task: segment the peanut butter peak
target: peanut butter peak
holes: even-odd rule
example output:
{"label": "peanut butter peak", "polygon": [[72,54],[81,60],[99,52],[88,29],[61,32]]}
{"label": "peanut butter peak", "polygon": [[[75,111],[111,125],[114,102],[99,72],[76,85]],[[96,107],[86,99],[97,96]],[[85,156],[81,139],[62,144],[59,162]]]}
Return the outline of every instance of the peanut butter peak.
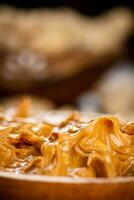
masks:
{"label": "peanut butter peak", "polygon": [[[114,116],[103,116],[94,118],[84,122],[81,114],[72,112],[69,117],[63,119],[60,123],[54,124],[46,121],[43,117],[39,119],[34,116],[30,117],[28,115],[29,103],[30,103],[29,99],[23,99],[18,106],[13,112],[5,111],[1,111],[0,116],[0,170],[5,171],[24,174],[25,173],[54,176],[86,177],[84,178],[93,177],[104,177],[127,176],[134,176],[134,122],[129,122],[123,125],[119,119]],[[56,114],[56,112],[51,115],[52,119]],[[48,115],[44,111],[43,116]]]}

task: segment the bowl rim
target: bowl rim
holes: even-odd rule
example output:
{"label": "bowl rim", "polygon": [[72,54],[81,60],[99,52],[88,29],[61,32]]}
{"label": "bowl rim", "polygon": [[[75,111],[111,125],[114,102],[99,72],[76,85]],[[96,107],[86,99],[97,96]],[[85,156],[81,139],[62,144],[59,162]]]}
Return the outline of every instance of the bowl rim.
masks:
{"label": "bowl rim", "polygon": [[[0,171],[0,179],[14,180],[18,181],[33,182],[51,183],[55,183],[74,184],[116,184],[120,183],[124,184],[129,183],[133,183],[134,185],[134,176],[132,177],[117,177],[99,178],[83,178],[77,177],[77,178],[62,176],[49,176],[43,175],[25,174],[17,174],[12,172],[8,172]],[[90,112],[86,112],[76,111],[79,113],[85,118],[86,118],[86,120],[88,115],[89,119],[96,117],[103,116],[103,117],[108,116],[115,116],[119,118],[120,118],[118,115],[114,114],[102,113]],[[56,110],[48,110],[50,111],[46,111],[46,116],[49,112],[50,115],[55,114],[68,114],[72,112],[75,112],[76,110],[65,110],[60,111]]]}
{"label": "bowl rim", "polygon": [[48,176],[42,175],[24,174],[17,174],[10,172],[1,172],[0,170],[0,179],[6,179],[22,181],[29,182],[34,182],[51,183],[56,183],[73,184],[116,184],[120,183],[124,184],[129,183],[134,183],[134,177],[118,177],[100,178],[83,178],[77,177],[77,178],[61,176]]}

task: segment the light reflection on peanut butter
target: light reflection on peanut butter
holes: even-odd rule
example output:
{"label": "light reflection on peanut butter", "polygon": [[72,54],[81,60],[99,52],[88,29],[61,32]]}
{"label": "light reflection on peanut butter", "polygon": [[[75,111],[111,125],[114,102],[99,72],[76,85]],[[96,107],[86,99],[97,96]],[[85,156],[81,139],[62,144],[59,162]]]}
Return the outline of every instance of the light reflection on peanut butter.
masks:
{"label": "light reflection on peanut butter", "polygon": [[[115,116],[105,116],[97,117],[87,122],[82,122],[81,116],[77,113],[73,113],[61,122],[54,125],[43,120],[37,121],[39,120],[28,121],[28,112],[27,99],[21,101],[17,109],[7,119],[7,115],[4,111],[1,113],[0,128],[0,170],[17,173],[28,173],[45,175],[56,176],[86,177],[102,177],[125,176],[134,176],[134,140],[133,123],[122,124]],[[23,109],[23,113],[20,109]]]}

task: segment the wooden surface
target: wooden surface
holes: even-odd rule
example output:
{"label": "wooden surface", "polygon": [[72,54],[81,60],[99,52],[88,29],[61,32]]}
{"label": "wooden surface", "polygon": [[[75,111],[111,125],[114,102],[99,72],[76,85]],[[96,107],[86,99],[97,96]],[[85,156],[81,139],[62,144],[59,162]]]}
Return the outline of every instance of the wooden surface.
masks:
{"label": "wooden surface", "polygon": [[106,179],[108,178],[92,179],[79,179],[81,178],[74,179],[66,177],[49,177],[45,176],[25,175],[18,175],[0,172],[0,200],[30,200],[30,199],[34,200],[38,199],[39,200],[56,200],[56,199],[60,200],[64,199],[65,200],[134,200],[134,177],[130,178],[114,178]]}

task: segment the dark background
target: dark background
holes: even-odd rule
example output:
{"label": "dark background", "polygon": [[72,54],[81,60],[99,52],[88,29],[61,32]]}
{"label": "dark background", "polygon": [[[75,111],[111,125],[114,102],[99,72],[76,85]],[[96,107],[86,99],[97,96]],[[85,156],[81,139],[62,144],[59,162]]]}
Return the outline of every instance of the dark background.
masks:
{"label": "dark background", "polygon": [[85,14],[92,15],[98,14],[105,10],[106,10],[113,7],[118,6],[124,5],[134,9],[134,0],[96,0],[1,0],[0,2],[1,4],[12,5],[17,7],[30,8],[47,7],[65,6],[68,6],[76,9]]}

